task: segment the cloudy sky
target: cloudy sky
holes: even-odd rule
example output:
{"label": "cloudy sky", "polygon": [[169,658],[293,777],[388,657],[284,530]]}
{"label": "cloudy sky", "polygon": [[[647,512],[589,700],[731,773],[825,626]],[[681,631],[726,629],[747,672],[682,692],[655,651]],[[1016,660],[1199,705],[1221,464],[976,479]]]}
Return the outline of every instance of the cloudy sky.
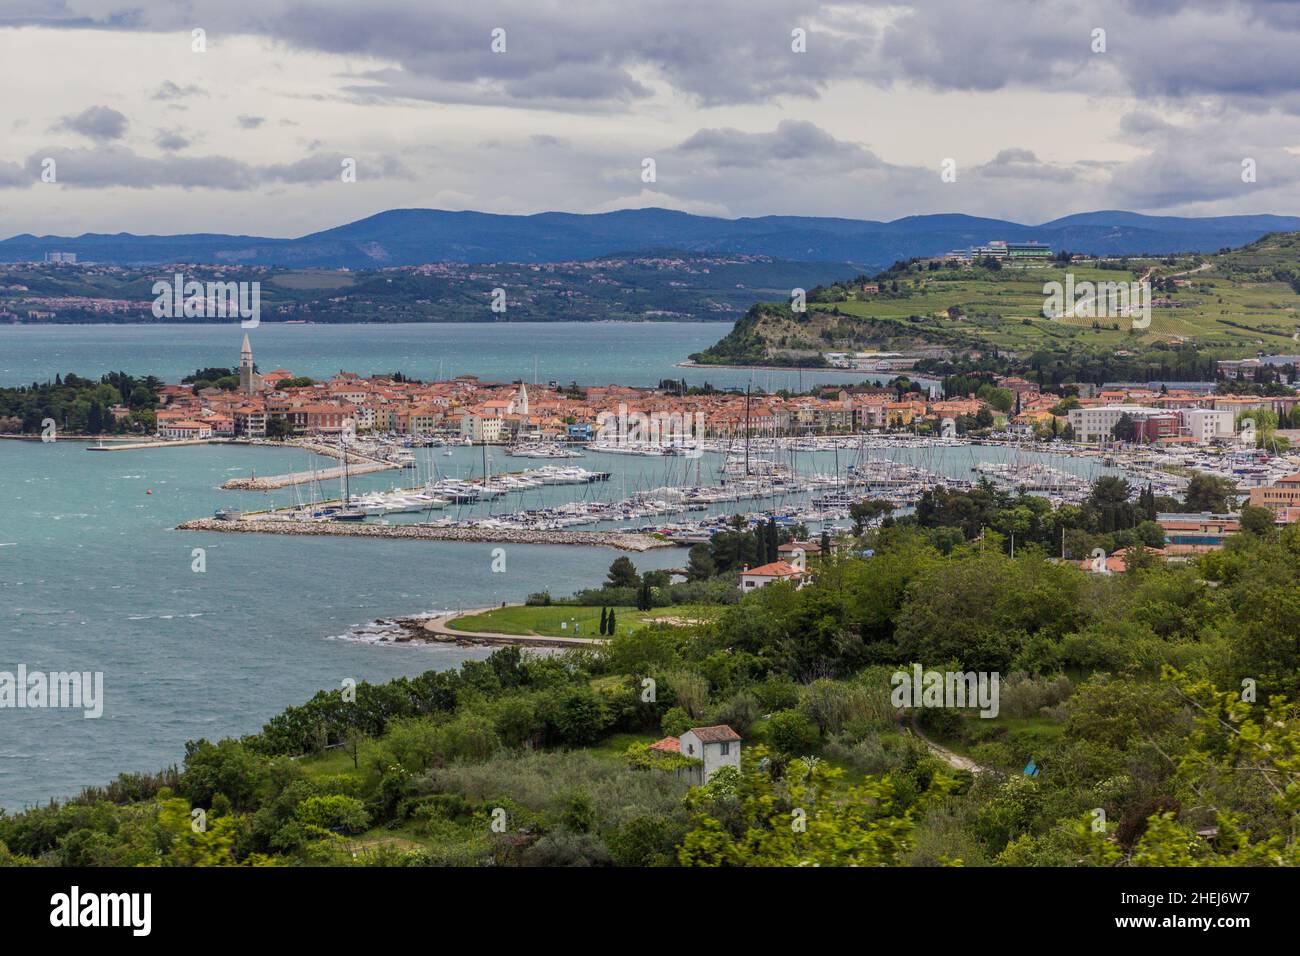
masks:
{"label": "cloudy sky", "polygon": [[[1300,4],[1283,0],[998,0],[821,3],[814,0],[191,0],[0,0],[0,235],[206,232],[292,237],[400,206],[530,213],[554,209],[587,212],[654,205],[729,217],[784,214],[887,218],[956,211],[1036,223],[1074,212],[1114,208],[1166,214],[1300,213]],[[646,158],[654,159],[655,182],[642,181]],[[355,182],[342,181],[346,160],[355,161]],[[1242,182],[1244,160],[1253,160],[1254,182]],[[946,160],[954,162],[955,182],[940,176]]]}

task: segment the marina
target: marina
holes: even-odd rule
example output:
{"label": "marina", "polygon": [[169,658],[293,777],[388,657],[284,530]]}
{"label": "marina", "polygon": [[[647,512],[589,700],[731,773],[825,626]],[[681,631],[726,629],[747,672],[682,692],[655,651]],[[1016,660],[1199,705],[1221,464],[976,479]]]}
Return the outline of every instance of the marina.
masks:
{"label": "marina", "polygon": [[739,520],[744,527],[770,520],[815,530],[847,530],[853,504],[872,499],[887,501],[897,513],[907,513],[921,496],[932,489],[967,490],[984,480],[1008,491],[1042,495],[1056,504],[1082,502],[1099,474],[1129,476],[1135,496],[1142,480],[1170,493],[1186,484],[1186,477],[1162,471],[1151,461],[1136,462],[1099,451],[1013,441],[918,438],[901,434],[711,439],[700,443],[698,456],[642,456],[587,450],[590,466],[551,464],[509,472],[494,472],[496,447],[456,444],[427,447],[409,467],[413,478],[409,486],[379,486],[359,465],[305,472],[309,480],[291,489],[291,499],[243,511],[223,507],[209,523],[184,525],[202,530],[264,530],[271,533],[334,534],[319,527],[394,528],[397,532],[362,532],[393,537],[412,536],[403,529],[424,529],[433,539],[512,542],[531,533],[547,535],[582,530],[582,536],[543,539],[555,543],[609,545],[621,536],[654,535],[657,540],[682,544],[698,543]]}

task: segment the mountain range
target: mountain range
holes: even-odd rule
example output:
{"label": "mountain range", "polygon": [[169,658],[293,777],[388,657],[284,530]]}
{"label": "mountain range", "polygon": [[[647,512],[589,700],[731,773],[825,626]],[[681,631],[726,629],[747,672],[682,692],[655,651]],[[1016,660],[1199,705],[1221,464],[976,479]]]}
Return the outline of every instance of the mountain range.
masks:
{"label": "mountain range", "polygon": [[378,268],[438,262],[565,262],[654,249],[759,255],[794,261],[844,263],[870,272],[902,259],[933,255],[993,240],[1035,240],[1074,252],[1116,255],[1214,251],[1248,243],[1269,232],[1300,230],[1300,217],[1261,215],[1183,218],[1111,210],[1077,214],[1035,225],[957,214],[912,216],[888,222],[821,217],[774,216],[734,219],[699,216],[657,207],[592,214],[550,212],[524,216],[422,209],[390,210],[327,230],[291,239],[204,233],[165,236],[89,233],[74,237],[19,235],[0,241],[0,262],[40,261],[47,252],[75,252],[81,260],[132,267],[177,262],[305,268]]}

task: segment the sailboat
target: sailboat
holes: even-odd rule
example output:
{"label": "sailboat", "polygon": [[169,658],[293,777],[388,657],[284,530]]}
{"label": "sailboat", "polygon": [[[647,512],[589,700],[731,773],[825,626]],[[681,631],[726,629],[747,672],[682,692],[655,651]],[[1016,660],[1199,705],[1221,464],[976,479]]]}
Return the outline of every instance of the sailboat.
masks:
{"label": "sailboat", "polygon": [[344,496],[342,506],[330,516],[333,520],[346,521],[362,521],[366,516],[366,512],[359,508],[353,507],[351,502],[348,463],[348,453],[345,441],[341,441],[343,468]]}

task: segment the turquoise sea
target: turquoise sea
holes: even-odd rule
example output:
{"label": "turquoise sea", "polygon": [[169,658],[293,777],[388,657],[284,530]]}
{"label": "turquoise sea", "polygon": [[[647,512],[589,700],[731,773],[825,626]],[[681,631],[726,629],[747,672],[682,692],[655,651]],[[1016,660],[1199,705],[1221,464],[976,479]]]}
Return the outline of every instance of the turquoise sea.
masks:
{"label": "turquoise sea", "polygon": [[[220,482],[234,474],[286,472],[304,467],[304,453],[243,446],[198,446],[110,453],[90,453],[83,442],[0,442],[0,671],[103,671],[105,706],[101,719],[85,719],[80,711],[0,709],[0,806],[13,809],[109,780],[121,771],[153,771],[181,757],[185,740],[251,733],[285,707],[350,678],[380,681],[487,655],[487,649],[370,643],[354,629],[380,618],[518,600],[544,586],[561,595],[600,581],[617,550],[555,546],[509,546],[505,573],[491,572],[491,545],[189,533],[169,530],[185,518],[209,515],[217,506],[264,506],[266,496],[217,490]],[[632,556],[640,568],[671,567],[684,559],[676,548]],[[192,571],[194,547],[206,551],[206,571]]]}
{"label": "turquoise sea", "polygon": [[[676,367],[689,356],[715,343],[730,330],[730,323],[609,322],[505,323],[315,324],[264,323],[248,331],[258,365],[264,372],[281,367],[301,376],[326,377],[342,369],[366,375],[399,372],[428,381],[472,373],[486,380],[654,386],[664,379],[686,379],[688,383],[773,391],[827,382],[884,380],[859,373]],[[200,367],[237,365],[244,330],[237,323],[205,325],[162,323],[147,325],[0,325],[0,387],[27,384],[71,371],[88,376],[110,370],[156,375],[172,382]]]}
{"label": "turquoise sea", "polygon": [[[0,442],[0,671],[103,671],[104,716],[85,720],[80,711],[0,709],[0,807],[13,809],[107,781],[121,771],[153,771],[181,758],[185,740],[251,733],[281,710],[348,679],[380,681],[487,655],[485,649],[382,644],[367,639],[366,628],[375,619],[518,600],[542,588],[563,595],[600,581],[617,551],[599,548],[510,546],[505,573],[491,573],[491,545],[187,533],[170,530],[186,518],[209,515],[217,507],[253,508],[293,502],[293,488],[267,495],[220,491],[217,485],[232,476],[297,471],[309,466],[305,452],[243,446],[198,446],[110,453],[89,452],[82,442]],[[423,379],[466,373],[503,379],[546,380],[653,384],[666,377],[773,388],[798,385],[798,373],[676,369],[674,363],[726,333],[724,324],[262,325],[250,333],[259,365],[320,377],[345,369],[367,374],[400,370]],[[243,331],[234,325],[0,326],[0,384],[20,384],[71,371],[92,377],[113,369],[176,380],[194,368],[235,364]],[[590,455],[573,463],[615,474],[593,492],[607,498],[681,479],[666,472],[682,464],[627,456]],[[454,476],[478,474],[483,463],[478,449],[456,449],[451,456],[423,456],[422,464]],[[640,568],[680,566],[684,552],[666,549],[632,557]],[[954,476],[969,472],[970,454],[944,452],[953,459],[926,463]],[[411,479],[391,472],[357,479],[358,492]],[[508,458],[495,449],[492,471],[545,463]],[[837,459],[819,454],[807,468],[830,472]],[[206,549],[206,572],[192,571],[193,548]],[[560,492],[548,489],[530,508],[547,502]],[[706,481],[719,461],[705,456]]]}

